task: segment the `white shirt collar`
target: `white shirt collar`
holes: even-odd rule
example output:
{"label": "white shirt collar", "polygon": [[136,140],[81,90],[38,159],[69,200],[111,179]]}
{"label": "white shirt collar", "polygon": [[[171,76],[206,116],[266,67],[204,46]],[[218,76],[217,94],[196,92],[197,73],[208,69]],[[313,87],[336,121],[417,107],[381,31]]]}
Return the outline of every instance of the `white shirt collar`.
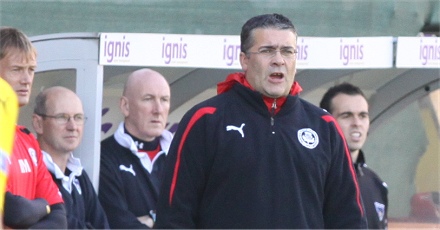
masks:
{"label": "white shirt collar", "polygon": [[58,165],[56,165],[53,161],[52,157],[47,152],[43,151],[43,159],[46,165],[46,166],[51,173],[54,174],[56,178],[61,180],[63,186],[70,194],[72,190],[72,185],[77,177],[81,175],[82,173],[83,168],[81,165],[80,159],[74,157],[72,152],[70,155],[67,163],[67,167],[71,172],[69,176],[66,176],[61,170]]}

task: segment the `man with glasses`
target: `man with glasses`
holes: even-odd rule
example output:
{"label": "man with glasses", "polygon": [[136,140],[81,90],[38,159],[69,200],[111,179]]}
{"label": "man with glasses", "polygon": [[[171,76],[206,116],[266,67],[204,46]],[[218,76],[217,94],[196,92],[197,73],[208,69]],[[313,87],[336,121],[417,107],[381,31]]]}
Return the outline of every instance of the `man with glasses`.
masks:
{"label": "man with glasses", "polygon": [[[47,229],[52,228],[61,229],[66,228],[66,213],[62,198],[56,185],[53,181],[43,161],[41,151],[37,141],[30,131],[23,126],[17,124],[12,153],[7,162],[9,162],[8,169],[7,191],[5,195],[4,218],[4,223],[5,227],[16,228],[40,228]],[[31,42],[24,33],[15,28],[7,27],[0,28],[0,77],[10,85],[16,94],[18,101],[18,105],[21,107],[28,104],[35,71],[37,65],[36,60],[37,53]]]}
{"label": "man with glasses", "polygon": [[46,89],[38,94],[36,98],[33,119],[33,127],[37,134],[37,139],[40,145],[44,155],[44,161],[59,189],[65,202],[67,213],[67,224],[69,229],[108,229],[109,227],[106,215],[99,201],[93,186],[86,172],[83,168],[79,159],[74,157],[72,152],[77,148],[80,143],[83,133],[84,123],[86,120],[83,109],[82,103],[77,95],[72,91],[63,87],[58,86]]}
{"label": "man with glasses", "polygon": [[224,82],[218,84],[218,95],[199,104],[188,111],[182,119],[171,145],[158,204],[156,228],[212,228],[291,229],[298,228],[305,229],[314,228],[323,229],[362,228],[366,226],[355,173],[343,138],[334,120],[328,113],[298,97],[301,87],[294,80],[296,70],[297,32],[290,20],[279,14],[267,14],[254,17],[247,21],[242,28],[240,62],[244,73],[234,73],[228,76]]}

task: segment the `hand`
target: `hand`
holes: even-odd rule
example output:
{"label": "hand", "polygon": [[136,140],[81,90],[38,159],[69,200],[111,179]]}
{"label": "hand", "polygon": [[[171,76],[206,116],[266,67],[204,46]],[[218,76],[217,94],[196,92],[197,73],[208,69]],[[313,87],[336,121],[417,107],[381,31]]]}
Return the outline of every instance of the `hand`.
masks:
{"label": "hand", "polygon": [[143,216],[137,217],[137,218],[141,223],[146,225],[150,228],[153,228],[154,222],[152,218],[148,215]]}

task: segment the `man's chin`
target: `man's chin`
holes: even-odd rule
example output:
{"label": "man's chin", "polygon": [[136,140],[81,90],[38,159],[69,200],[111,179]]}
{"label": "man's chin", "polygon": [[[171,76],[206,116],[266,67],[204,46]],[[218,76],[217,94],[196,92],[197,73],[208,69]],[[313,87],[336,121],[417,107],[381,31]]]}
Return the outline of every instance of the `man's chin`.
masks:
{"label": "man's chin", "polygon": [[147,136],[153,137],[157,137],[161,135],[164,129],[162,128],[153,128],[149,130],[149,135]]}
{"label": "man's chin", "polygon": [[360,150],[362,146],[356,145],[357,146],[352,146],[350,147],[349,145],[349,150],[350,152],[359,151]]}
{"label": "man's chin", "polygon": [[27,105],[29,102],[29,97],[20,97],[19,95],[18,99],[19,107],[21,107]]}
{"label": "man's chin", "polygon": [[21,102],[20,100],[19,104],[19,108],[20,107],[24,106],[28,104],[28,102]]}

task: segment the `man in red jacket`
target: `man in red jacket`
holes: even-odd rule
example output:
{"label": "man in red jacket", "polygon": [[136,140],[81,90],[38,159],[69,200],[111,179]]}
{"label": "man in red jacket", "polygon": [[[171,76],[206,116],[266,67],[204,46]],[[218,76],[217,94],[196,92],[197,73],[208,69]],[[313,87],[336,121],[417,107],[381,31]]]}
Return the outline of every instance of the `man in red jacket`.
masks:
{"label": "man in red jacket", "polygon": [[[13,228],[67,228],[65,207],[57,186],[54,182],[43,161],[41,151],[37,141],[30,131],[22,126],[16,126],[16,134],[11,157],[9,159],[7,190],[5,198],[4,217],[4,225]],[[28,104],[35,70],[37,65],[36,60],[36,51],[30,41],[24,33],[17,29],[8,27],[4,27],[0,29],[0,76],[10,85],[17,95],[18,102],[20,107]]]}

